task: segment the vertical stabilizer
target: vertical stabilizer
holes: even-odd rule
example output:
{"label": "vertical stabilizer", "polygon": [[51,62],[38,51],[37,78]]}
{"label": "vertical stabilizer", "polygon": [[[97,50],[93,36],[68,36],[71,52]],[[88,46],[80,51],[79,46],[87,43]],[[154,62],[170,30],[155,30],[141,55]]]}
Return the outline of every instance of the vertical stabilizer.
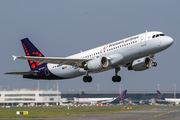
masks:
{"label": "vertical stabilizer", "polygon": [[86,96],[84,92],[82,91],[83,98],[86,98]]}
{"label": "vertical stabilizer", "polygon": [[119,101],[126,96],[126,94],[127,90],[124,90],[121,94],[121,95],[117,97],[114,101]]}
{"label": "vertical stabilizer", "polygon": [[[34,45],[28,38],[25,38],[21,40],[23,46],[24,52],[25,50],[25,55],[28,56],[44,57],[44,56]],[[45,63],[40,65],[39,62],[36,62],[32,60],[28,60],[29,65],[31,70],[34,70],[38,68],[43,67],[47,64]]]}
{"label": "vertical stabilizer", "polygon": [[162,100],[166,100],[165,99],[161,93],[159,93],[161,92],[157,90],[158,98]]}

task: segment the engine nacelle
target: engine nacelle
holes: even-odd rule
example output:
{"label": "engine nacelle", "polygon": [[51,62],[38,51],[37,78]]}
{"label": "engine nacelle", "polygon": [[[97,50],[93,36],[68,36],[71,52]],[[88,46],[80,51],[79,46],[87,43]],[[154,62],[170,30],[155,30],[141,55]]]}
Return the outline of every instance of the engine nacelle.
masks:
{"label": "engine nacelle", "polygon": [[104,68],[108,67],[109,63],[108,59],[105,57],[98,57],[100,58],[96,58],[92,60],[88,61],[88,63],[84,65],[84,69],[87,70],[94,71],[98,71]]}
{"label": "engine nacelle", "polygon": [[109,61],[109,66],[114,67],[115,67],[122,64],[124,59],[124,57],[120,54],[113,54],[107,57],[111,58],[110,63]]}
{"label": "engine nacelle", "polygon": [[141,58],[133,61],[132,65],[128,67],[128,70],[141,71],[148,69],[151,67],[151,63],[152,63],[151,59],[148,57],[143,57],[145,58]]}

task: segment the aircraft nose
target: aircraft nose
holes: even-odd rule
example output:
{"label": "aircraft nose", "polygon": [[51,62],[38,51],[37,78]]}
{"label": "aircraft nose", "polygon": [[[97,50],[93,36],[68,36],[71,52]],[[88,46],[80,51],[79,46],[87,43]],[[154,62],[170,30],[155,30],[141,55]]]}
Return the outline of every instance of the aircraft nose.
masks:
{"label": "aircraft nose", "polygon": [[166,43],[169,47],[170,46],[173,44],[173,39],[171,37],[167,36],[166,39]]}

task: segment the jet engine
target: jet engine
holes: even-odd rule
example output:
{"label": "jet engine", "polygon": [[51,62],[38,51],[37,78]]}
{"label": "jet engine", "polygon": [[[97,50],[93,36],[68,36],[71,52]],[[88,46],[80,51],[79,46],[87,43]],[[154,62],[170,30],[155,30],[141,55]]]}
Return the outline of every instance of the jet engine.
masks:
{"label": "jet engine", "polygon": [[151,67],[151,63],[152,63],[151,59],[148,57],[143,57],[145,58],[141,58],[133,61],[132,65],[128,67],[128,70],[141,71],[148,69]]}
{"label": "jet engine", "polygon": [[92,60],[88,61],[89,62],[85,64],[84,67],[85,70],[96,71],[98,71],[104,68],[108,67],[109,63],[108,59],[105,57],[98,57],[100,58],[96,58]]}

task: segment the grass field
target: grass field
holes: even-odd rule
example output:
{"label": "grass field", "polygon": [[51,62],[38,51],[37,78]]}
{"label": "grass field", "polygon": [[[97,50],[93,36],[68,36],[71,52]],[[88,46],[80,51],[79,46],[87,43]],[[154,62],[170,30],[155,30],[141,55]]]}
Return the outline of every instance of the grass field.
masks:
{"label": "grass field", "polygon": [[[148,110],[152,109],[156,107],[157,108],[162,106],[89,106],[75,107],[73,106],[68,108],[66,107],[61,107],[53,106],[51,107],[18,107],[4,108],[0,108],[0,118],[49,118],[64,117],[68,117],[81,115],[86,114],[95,114],[99,113],[104,114],[120,112],[134,110]],[[18,115],[17,116],[16,111],[28,111],[28,115]],[[179,106],[170,106],[170,107],[174,108],[172,107],[178,108],[176,107],[180,108]],[[131,109],[126,109],[128,108],[133,108]],[[165,107],[164,105],[163,107]]]}

